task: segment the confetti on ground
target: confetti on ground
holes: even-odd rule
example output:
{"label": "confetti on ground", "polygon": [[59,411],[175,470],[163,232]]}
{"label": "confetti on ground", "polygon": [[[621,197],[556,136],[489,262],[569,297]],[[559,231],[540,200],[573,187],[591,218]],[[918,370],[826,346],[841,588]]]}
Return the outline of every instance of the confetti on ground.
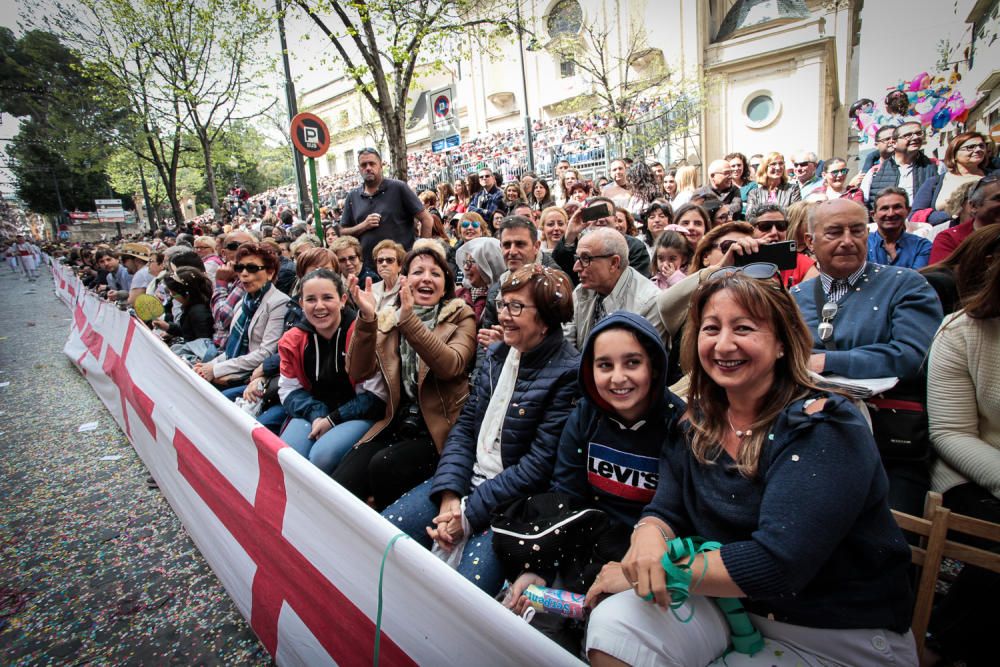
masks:
{"label": "confetti on ground", "polygon": [[77,432],[86,432],[93,431],[97,429],[99,424],[96,420],[92,422],[88,422],[83,424],[78,427]]}
{"label": "confetti on ground", "polygon": [[9,386],[10,384],[9,380],[4,382],[0,382],[0,388]]}
{"label": "confetti on ground", "polygon": [[120,455],[107,455],[99,458],[98,461],[116,461],[121,459],[123,457]]}
{"label": "confetti on ground", "polygon": [[[10,331],[0,351],[0,362],[11,385],[3,394],[5,436],[0,452],[0,618],[0,665],[267,665],[274,664],[196,548],[161,493],[146,488],[148,472],[120,430],[108,422],[105,408],[62,350],[69,328],[59,320],[68,310],[48,290],[32,298],[19,291],[9,273],[0,275],[0,309],[6,321],[51,320],[53,325]],[[99,413],[101,428],[65,437]],[[95,465],[96,458],[118,456],[116,465]]]}

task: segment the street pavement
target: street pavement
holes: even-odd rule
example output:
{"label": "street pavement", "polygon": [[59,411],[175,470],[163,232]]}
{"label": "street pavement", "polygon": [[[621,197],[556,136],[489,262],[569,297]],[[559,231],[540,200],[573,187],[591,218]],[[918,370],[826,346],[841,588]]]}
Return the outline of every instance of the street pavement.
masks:
{"label": "street pavement", "polygon": [[[0,665],[86,664],[103,665],[252,665],[273,663],[157,489],[147,489],[148,472],[115,422],[62,350],[70,328],[70,312],[55,296],[47,269],[36,283],[17,280],[6,265],[0,267],[0,508]],[[79,432],[80,425],[96,422],[96,429]]]}

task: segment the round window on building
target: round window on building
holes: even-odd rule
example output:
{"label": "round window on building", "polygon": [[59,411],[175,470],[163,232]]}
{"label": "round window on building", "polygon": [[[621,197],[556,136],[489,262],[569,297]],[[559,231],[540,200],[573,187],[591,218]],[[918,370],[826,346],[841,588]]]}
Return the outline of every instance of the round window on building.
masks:
{"label": "round window on building", "polygon": [[760,128],[768,125],[775,120],[780,110],[780,106],[769,91],[757,91],[747,97],[744,107],[744,115],[748,126],[752,128]]}
{"label": "round window on building", "polygon": [[550,37],[555,38],[561,36],[577,36],[582,28],[583,12],[578,0],[559,0],[551,9],[546,22],[546,26]]}

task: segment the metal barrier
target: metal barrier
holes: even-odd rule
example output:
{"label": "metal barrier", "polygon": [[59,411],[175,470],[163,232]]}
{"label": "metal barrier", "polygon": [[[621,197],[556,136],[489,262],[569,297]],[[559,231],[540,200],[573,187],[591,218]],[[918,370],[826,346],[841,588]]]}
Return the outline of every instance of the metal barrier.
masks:
{"label": "metal barrier", "polygon": [[[585,178],[595,178],[608,172],[610,156],[605,135],[601,135],[552,145],[536,144],[534,148],[535,154],[535,173],[544,178],[551,179],[557,164],[564,159]],[[519,178],[529,170],[527,166],[527,151],[523,149],[492,157],[451,164],[437,173],[438,180],[452,180],[462,178],[483,168],[488,168],[502,175],[504,182]]]}

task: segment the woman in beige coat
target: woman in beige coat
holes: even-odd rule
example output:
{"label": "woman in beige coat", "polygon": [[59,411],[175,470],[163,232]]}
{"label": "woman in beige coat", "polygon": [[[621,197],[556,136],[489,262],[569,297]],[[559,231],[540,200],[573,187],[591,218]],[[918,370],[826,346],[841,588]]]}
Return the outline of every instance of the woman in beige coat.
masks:
{"label": "woman in beige coat", "polygon": [[335,480],[380,510],[432,474],[449,431],[456,420],[469,394],[469,370],[475,358],[476,326],[473,310],[462,300],[454,297],[454,280],[443,252],[434,243],[420,243],[404,258],[398,309],[388,307],[376,312],[370,281],[363,288],[352,278],[351,293],[359,311],[347,355],[347,373],[386,402],[386,413],[344,458],[332,475]]}

